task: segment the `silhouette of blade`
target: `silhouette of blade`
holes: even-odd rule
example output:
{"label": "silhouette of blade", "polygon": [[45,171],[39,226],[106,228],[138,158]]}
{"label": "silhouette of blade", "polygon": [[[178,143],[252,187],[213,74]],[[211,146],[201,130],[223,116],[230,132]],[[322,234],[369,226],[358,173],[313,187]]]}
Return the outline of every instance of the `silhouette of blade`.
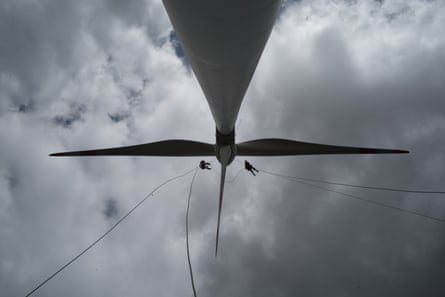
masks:
{"label": "silhouette of blade", "polygon": [[126,146],[102,149],[77,151],[53,153],[49,156],[215,156],[215,150],[214,145],[206,143],[187,140],[166,140],[157,142],[143,144],[130,146]]}
{"label": "silhouette of blade", "polygon": [[329,145],[305,142],[296,141],[284,139],[272,139],[260,139],[244,142],[237,144],[237,155],[244,156],[274,156],[297,155],[333,154],[391,154],[410,153],[405,150],[373,148],[355,147],[345,146]]}
{"label": "silhouette of blade", "polygon": [[220,184],[219,203],[218,211],[217,226],[216,238],[215,253],[215,257],[217,256],[219,239],[220,222],[221,216],[222,207],[223,199],[224,186],[225,182],[226,170],[226,165],[221,164],[221,173]]}

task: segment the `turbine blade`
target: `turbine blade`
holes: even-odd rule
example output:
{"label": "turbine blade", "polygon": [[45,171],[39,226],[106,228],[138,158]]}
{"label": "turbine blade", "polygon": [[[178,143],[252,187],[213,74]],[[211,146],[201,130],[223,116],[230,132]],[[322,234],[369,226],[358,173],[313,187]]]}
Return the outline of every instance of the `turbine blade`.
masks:
{"label": "turbine blade", "polygon": [[220,222],[221,216],[222,207],[223,199],[224,186],[225,182],[226,170],[226,165],[222,164],[221,165],[221,173],[220,184],[219,203],[218,212],[217,225],[216,238],[215,253],[215,257],[217,256],[219,239]]}
{"label": "turbine blade", "polygon": [[215,156],[215,150],[214,145],[206,143],[187,140],[166,140],[162,141],[142,144],[138,145],[117,147],[101,149],[65,152],[53,153],[48,156]]}
{"label": "turbine blade", "polygon": [[409,153],[408,151],[395,149],[369,148],[345,146],[330,145],[313,143],[296,141],[284,139],[260,139],[244,142],[237,144],[237,155],[244,156],[275,156],[298,155],[333,154],[394,154]]}

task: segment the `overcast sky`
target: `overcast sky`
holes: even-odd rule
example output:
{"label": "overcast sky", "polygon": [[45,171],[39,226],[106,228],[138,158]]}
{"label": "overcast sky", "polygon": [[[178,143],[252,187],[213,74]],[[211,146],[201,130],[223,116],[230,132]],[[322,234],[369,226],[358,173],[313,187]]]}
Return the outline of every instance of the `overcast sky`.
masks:
{"label": "overcast sky", "polygon": [[[134,144],[178,137],[214,143],[214,124],[206,100],[182,53],[160,0],[105,1],[1,0],[0,5],[0,296],[23,296],[98,237],[138,201],[159,184],[196,166],[200,158],[49,158],[50,152]],[[248,159],[257,168],[290,175],[377,186],[437,190],[445,188],[445,3],[439,0],[345,1],[285,1],[242,106],[237,123],[237,140],[265,137],[279,137],[323,143],[408,149],[410,155],[364,156],[319,156]],[[218,259],[213,258],[216,220],[219,167],[215,159],[209,158],[215,170],[198,172],[193,191],[190,219],[190,245],[198,296],[440,296],[445,291],[445,223],[381,207],[260,173],[256,178],[243,171],[226,188]],[[104,240],[34,294],[39,296],[192,296],[185,246],[185,211],[191,174],[162,188]],[[332,189],[439,218],[445,219],[445,196],[394,193],[332,187]],[[229,169],[228,181],[240,171],[244,159],[236,159]]]}

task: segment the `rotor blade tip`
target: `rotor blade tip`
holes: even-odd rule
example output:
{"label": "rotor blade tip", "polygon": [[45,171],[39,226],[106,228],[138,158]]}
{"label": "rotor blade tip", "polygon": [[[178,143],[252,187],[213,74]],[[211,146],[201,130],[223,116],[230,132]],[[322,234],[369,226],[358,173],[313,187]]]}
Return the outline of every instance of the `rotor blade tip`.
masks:
{"label": "rotor blade tip", "polygon": [[393,149],[367,148],[358,148],[358,153],[363,154],[405,154],[410,152],[406,150]]}
{"label": "rotor blade tip", "polygon": [[57,152],[59,153],[50,153],[49,156],[52,157],[57,157],[64,156],[68,153],[61,152]]}
{"label": "rotor blade tip", "polygon": [[406,150],[392,150],[392,153],[399,154],[407,154],[410,152]]}

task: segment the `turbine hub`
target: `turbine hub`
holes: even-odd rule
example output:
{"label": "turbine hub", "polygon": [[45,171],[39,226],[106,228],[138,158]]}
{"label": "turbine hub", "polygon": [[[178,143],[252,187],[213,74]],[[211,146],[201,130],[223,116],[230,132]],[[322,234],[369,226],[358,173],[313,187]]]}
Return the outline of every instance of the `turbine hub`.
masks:
{"label": "turbine hub", "polygon": [[228,134],[223,134],[216,130],[216,139],[215,152],[217,160],[222,164],[226,166],[228,166],[234,159],[236,155],[235,134],[234,130],[232,130],[232,132]]}

